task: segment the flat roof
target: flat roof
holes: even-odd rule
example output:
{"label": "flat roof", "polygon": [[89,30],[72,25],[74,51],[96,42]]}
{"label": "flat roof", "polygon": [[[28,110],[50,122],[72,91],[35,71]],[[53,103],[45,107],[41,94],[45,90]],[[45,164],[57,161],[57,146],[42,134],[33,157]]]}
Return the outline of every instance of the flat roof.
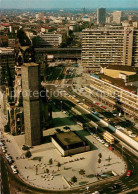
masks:
{"label": "flat roof", "polygon": [[81,143],[84,141],[82,140],[81,140],[79,136],[78,136],[73,132],[67,132],[63,133],[60,133],[56,134],[57,139],[64,145],[66,146],[74,144]]}
{"label": "flat roof", "polygon": [[33,63],[24,63],[23,66],[31,67],[35,66],[39,66],[39,64],[35,63],[31,62]]}
{"label": "flat roof", "polygon": [[138,71],[138,67],[135,67],[123,65],[106,65],[102,64],[101,67],[108,69],[115,70],[126,71],[133,72],[137,72]]}

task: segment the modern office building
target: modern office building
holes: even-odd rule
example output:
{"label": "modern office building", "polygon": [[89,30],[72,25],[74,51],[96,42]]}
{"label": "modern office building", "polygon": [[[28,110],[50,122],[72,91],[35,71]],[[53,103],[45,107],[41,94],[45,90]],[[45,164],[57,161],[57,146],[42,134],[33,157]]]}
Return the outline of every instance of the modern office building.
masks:
{"label": "modern office building", "polygon": [[42,135],[42,131],[40,119],[40,95],[39,97],[40,91],[39,93],[40,89],[39,70],[39,65],[35,63],[24,63],[21,68],[22,68],[22,92],[23,100],[24,116],[25,134],[25,144],[29,146],[32,146],[37,145],[41,143]]}
{"label": "modern office building", "polygon": [[[117,69],[111,69],[109,68],[107,73],[107,67],[103,70],[104,74],[94,75],[92,73],[90,77],[88,74],[89,86],[85,87],[85,91],[86,91],[95,98],[94,102],[98,102],[99,105],[103,105],[103,107],[113,111],[116,111],[124,115],[129,119],[134,120],[134,122],[138,122],[138,97],[137,92],[138,88],[135,84],[131,84],[133,83],[135,78],[135,82],[138,86],[138,76],[135,72],[131,72],[127,71],[127,67],[125,71],[125,67],[121,72],[121,67]],[[114,75],[115,73],[116,77],[115,79]]]}
{"label": "modern office building", "polygon": [[[104,27],[88,29],[83,30],[82,35],[82,65],[87,69],[93,69],[97,68],[101,65],[122,65],[133,66],[138,67],[138,29],[136,29],[132,27],[125,27],[113,26],[111,27]],[[95,73],[94,70],[93,73]]]}
{"label": "modern office building", "polygon": [[97,11],[97,24],[105,24],[106,22],[106,9],[104,8],[98,8]]}
{"label": "modern office building", "polygon": [[123,11],[116,11],[114,12],[113,13],[113,22],[117,24],[121,24],[122,12]]}
{"label": "modern office building", "polygon": [[45,47],[59,47],[62,42],[62,34],[46,33],[48,34],[43,34],[39,36],[39,42],[40,46]]}

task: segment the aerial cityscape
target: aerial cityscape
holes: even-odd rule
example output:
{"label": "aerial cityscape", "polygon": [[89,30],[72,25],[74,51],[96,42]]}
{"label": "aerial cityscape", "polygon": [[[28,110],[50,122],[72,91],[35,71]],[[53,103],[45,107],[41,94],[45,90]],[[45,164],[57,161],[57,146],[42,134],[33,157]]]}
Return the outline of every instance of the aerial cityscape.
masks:
{"label": "aerial cityscape", "polygon": [[97,194],[138,194],[138,188],[138,4],[137,0],[62,0],[1,0],[0,29],[0,141],[1,177],[0,186],[2,194]]}

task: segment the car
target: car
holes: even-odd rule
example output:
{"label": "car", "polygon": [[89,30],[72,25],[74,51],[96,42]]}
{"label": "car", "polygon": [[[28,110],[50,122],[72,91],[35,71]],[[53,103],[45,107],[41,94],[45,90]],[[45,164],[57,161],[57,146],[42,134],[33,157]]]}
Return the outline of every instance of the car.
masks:
{"label": "car", "polygon": [[136,137],[136,134],[132,134],[134,133],[130,134],[129,133],[129,137]]}
{"label": "car", "polygon": [[0,142],[0,146],[4,146],[5,144],[2,142]]}
{"label": "car", "polygon": [[109,147],[109,144],[107,143],[104,144],[105,147]]}
{"label": "car", "polygon": [[120,185],[118,184],[114,184],[112,187],[113,190],[119,189],[120,187]]}
{"label": "car", "polygon": [[99,138],[100,139],[96,139],[100,142],[103,140]]}
{"label": "car", "polygon": [[5,149],[7,148],[4,146],[2,146],[2,150]]}
{"label": "car", "polygon": [[17,174],[18,172],[15,166],[13,165],[11,165],[11,168],[14,174]]}
{"label": "car", "polygon": [[8,151],[5,149],[2,150],[4,154],[5,153]]}
{"label": "car", "polygon": [[113,151],[114,149],[114,148],[110,146],[109,148],[108,146],[109,150]]}
{"label": "car", "polygon": [[100,142],[103,144],[105,144],[105,141],[103,140]]}
{"label": "car", "polygon": [[129,170],[128,171],[126,174],[126,176],[129,176],[127,177],[131,176],[132,172],[133,171]]}
{"label": "car", "polygon": [[92,136],[96,138],[97,137],[95,134]]}

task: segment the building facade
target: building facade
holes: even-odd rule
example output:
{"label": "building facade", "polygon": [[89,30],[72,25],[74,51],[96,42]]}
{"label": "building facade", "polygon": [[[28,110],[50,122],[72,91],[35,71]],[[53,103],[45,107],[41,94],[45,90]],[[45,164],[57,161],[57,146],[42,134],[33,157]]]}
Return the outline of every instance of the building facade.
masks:
{"label": "building facade", "polygon": [[82,63],[84,67],[89,68],[97,67],[101,65],[122,65],[133,66],[138,67],[138,40],[137,42],[138,36],[138,29],[134,29],[133,27],[119,27],[116,26],[112,27],[108,27],[88,29],[83,30],[82,37]]}
{"label": "building facade", "polygon": [[[0,50],[0,84],[2,85],[8,82],[9,78],[9,76],[13,77],[11,78],[14,79],[15,73],[15,63],[16,65],[15,56],[14,49],[1,47]],[[9,73],[10,71],[10,75]]]}
{"label": "building facade", "polygon": [[117,24],[120,24],[121,22],[122,15],[122,11],[117,11],[113,12],[113,22]]}
{"label": "building facade", "polygon": [[96,76],[90,76],[89,79],[89,86],[85,88],[86,91],[92,95],[95,99],[108,107],[113,110],[116,110],[117,107],[120,113],[121,112],[128,117],[135,121],[138,121],[138,95],[132,91],[131,91],[124,87],[115,85],[115,81],[113,84],[111,81],[110,82],[107,76],[100,78],[102,77]]}
{"label": "building facade", "polygon": [[61,34],[57,34],[47,33],[48,34],[44,34],[40,35],[39,41],[40,45],[40,46],[45,47],[59,47],[62,42],[62,35]]}
{"label": "building facade", "polygon": [[41,116],[40,111],[40,95],[39,97],[40,92],[40,88],[39,71],[39,65],[35,63],[24,63],[21,68],[22,68],[22,92],[23,100],[24,116],[25,134],[25,144],[31,146],[40,144],[42,139],[42,131],[40,117]]}
{"label": "building facade", "polygon": [[104,8],[98,8],[97,11],[97,24],[105,24],[106,22],[106,9]]}

